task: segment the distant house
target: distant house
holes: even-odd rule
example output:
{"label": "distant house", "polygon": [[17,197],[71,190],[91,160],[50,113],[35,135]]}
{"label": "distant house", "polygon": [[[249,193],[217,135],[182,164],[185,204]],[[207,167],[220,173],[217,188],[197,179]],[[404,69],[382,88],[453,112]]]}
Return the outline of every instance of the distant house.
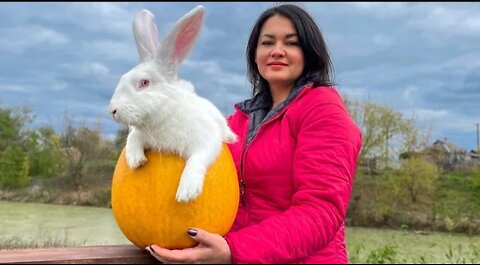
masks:
{"label": "distant house", "polygon": [[472,150],[470,152],[470,157],[473,159],[480,159],[480,153],[476,152],[478,151]]}
{"label": "distant house", "polygon": [[[447,171],[462,169],[471,166],[472,158],[470,153],[451,142],[447,141],[447,139],[442,140],[437,140],[431,145],[416,153],[415,154],[420,155],[425,159],[435,164],[440,168]],[[400,158],[408,158],[415,153],[411,152],[400,154]]]}

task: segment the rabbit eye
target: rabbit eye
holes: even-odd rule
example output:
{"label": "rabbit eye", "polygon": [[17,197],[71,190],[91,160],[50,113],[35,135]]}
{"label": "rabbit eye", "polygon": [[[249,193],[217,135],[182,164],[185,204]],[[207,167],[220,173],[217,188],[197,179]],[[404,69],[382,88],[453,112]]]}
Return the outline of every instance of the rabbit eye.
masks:
{"label": "rabbit eye", "polygon": [[140,80],[139,85],[139,90],[141,90],[145,88],[149,85],[149,80],[145,79],[141,79],[143,80]]}

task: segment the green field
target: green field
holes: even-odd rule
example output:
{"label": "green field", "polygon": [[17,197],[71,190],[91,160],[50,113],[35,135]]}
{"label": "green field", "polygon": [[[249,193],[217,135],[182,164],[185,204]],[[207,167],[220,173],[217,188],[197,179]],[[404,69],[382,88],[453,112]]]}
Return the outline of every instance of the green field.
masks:
{"label": "green field", "polygon": [[346,235],[347,241],[347,247],[351,263],[368,263],[372,264],[393,263],[464,263],[480,263],[480,236],[470,237],[462,234],[434,233],[430,233],[407,231],[383,229],[369,228],[347,227]]}

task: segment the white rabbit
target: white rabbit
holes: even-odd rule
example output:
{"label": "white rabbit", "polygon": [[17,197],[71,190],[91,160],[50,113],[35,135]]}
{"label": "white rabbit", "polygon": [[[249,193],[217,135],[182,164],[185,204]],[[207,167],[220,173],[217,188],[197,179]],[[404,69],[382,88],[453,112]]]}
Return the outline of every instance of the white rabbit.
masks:
{"label": "white rabbit", "polygon": [[203,22],[204,12],[203,6],[197,6],[178,21],[160,44],[153,14],[147,10],[141,10],[136,17],[133,24],[133,30],[141,63],[121,77],[110,102],[109,111],[118,122],[128,125],[130,129],[126,144],[126,159],[129,166],[133,169],[142,165],[147,161],[143,150],[148,149],[169,151],[179,155],[186,160],[185,168],[182,173],[176,195],[176,201],[181,202],[187,202],[195,199],[202,191],[205,173],[209,166],[214,162],[222,147],[223,142],[235,142],[237,137],[228,126],[226,120],[219,110],[209,101],[195,94],[193,86],[190,82],[177,78],[178,66],[191,50],[196,40]]}

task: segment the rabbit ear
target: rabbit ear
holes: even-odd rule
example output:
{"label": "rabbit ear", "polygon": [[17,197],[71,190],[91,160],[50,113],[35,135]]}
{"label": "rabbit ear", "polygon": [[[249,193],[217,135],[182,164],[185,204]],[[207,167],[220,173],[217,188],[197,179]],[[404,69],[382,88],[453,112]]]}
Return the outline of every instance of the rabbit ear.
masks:
{"label": "rabbit ear", "polygon": [[169,72],[175,75],[177,72],[178,65],[182,62],[192,49],[199,34],[203,22],[204,14],[204,7],[200,5],[196,7],[188,13],[183,16],[174,26],[173,28],[162,41],[158,56],[160,61],[167,64],[170,67]]}
{"label": "rabbit ear", "polygon": [[146,9],[142,9],[135,18],[133,25],[133,29],[139,55],[141,62],[155,58],[157,53],[159,44],[157,26],[156,28],[155,19],[152,13]]}

